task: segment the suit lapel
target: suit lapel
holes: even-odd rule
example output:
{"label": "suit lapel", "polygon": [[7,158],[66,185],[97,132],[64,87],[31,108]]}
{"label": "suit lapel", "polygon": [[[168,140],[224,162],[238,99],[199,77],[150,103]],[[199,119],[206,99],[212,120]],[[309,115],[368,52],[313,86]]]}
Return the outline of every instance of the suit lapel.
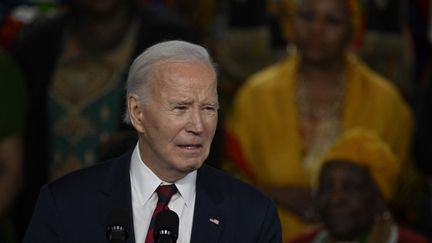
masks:
{"label": "suit lapel", "polygon": [[100,222],[105,228],[107,223],[107,217],[110,209],[120,208],[129,210],[129,224],[128,228],[129,232],[128,243],[135,243],[134,235],[133,218],[131,198],[131,188],[129,172],[130,165],[131,151],[126,154],[120,157],[111,163],[110,168],[104,180],[103,186],[100,195],[99,206],[100,218]]}
{"label": "suit lapel", "polygon": [[209,169],[204,165],[198,172],[197,177],[196,198],[192,231],[191,240],[192,243],[201,243],[199,242],[214,243],[219,242],[220,235],[223,230],[224,224],[224,216],[221,207],[221,203],[223,200],[223,196],[220,189],[212,181],[212,176],[209,177]]}
{"label": "suit lapel", "polygon": [[[218,187],[217,182],[211,169],[207,166],[203,165],[202,169],[198,169],[196,191],[196,198],[193,223],[192,229],[191,242],[196,243],[204,242],[209,243],[216,243],[221,241],[219,240],[225,224],[224,219],[226,218],[223,213],[222,204],[224,197],[222,189]],[[111,162],[109,170],[104,179],[103,185],[101,189],[99,204],[99,212],[100,224],[104,227],[106,227],[108,213],[110,209],[117,208],[126,208],[129,212],[129,234],[128,243],[135,243],[133,221],[133,215],[131,197],[131,188],[129,172],[131,155],[132,151],[118,158]]]}

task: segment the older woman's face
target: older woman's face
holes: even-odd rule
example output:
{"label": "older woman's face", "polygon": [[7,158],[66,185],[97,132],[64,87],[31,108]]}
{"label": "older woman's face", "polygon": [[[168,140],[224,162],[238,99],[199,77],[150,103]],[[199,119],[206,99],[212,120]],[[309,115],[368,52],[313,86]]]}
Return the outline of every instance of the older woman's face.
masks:
{"label": "older woman's face", "polygon": [[317,210],[326,228],[336,240],[353,240],[360,235],[367,231],[372,225],[376,214],[382,204],[378,190],[370,174],[368,169],[345,161],[332,161],[327,163],[323,166],[319,180],[318,190],[316,196]]}
{"label": "older woman's face", "polygon": [[295,42],[304,59],[311,62],[324,63],[330,62],[336,58],[341,57],[348,43],[350,35],[350,22],[346,2],[345,0],[305,0],[300,3],[297,16],[294,22],[294,34]]}

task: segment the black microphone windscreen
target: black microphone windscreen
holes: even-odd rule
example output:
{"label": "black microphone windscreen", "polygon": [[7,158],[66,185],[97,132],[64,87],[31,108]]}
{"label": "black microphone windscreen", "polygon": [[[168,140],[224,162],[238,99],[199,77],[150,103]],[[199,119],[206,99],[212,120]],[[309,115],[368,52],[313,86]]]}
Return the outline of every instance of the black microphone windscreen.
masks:
{"label": "black microphone windscreen", "polygon": [[129,213],[127,209],[120,208],[116,208],[114,209],[110,209],[107,220],[106,235],[107,238],[109,243],[121,243],[126,242],[129,232],[128,230],[129,226]]}
{"label": "black microphone windscreen", "polygon": [[179,218],[178,216],[174,211],[170,210],[164,210],[157,215],[155,219],[154,236],[155,242],[176,242],[178,235],[179,222]]}

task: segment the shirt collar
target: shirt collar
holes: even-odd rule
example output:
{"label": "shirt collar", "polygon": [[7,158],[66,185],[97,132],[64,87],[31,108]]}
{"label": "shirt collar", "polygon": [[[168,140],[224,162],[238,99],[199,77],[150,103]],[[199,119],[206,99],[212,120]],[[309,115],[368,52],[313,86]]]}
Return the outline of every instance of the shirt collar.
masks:
{"label": "shirt collar", "polygon": [[[173,184],[166,182],[162,181],[158,176],[154,174],[152,170],[145,164],[141,158],[139,150],[139,143],[137,143],[132,154],[131,161],[130,172],[132,185],[136,185],[139,192],[139,199],[142,204],[144,204],[148,201],[159,185],[164,184]],[[188,208],[192,203],[195,198],[195,195],[197,171],[196,170],[189,173],[184,177],[174,183],[176,186],[180,195],[184,200]]]}
{"label": "shirt collar", "polygon": [[196,188],[196,183],[197,171],[195,170],[186,175],[186,176],[175,182],[175,184],[181,196],[185,201],[187,207],[189,207],[192,205],[194,198],[195,200]]}

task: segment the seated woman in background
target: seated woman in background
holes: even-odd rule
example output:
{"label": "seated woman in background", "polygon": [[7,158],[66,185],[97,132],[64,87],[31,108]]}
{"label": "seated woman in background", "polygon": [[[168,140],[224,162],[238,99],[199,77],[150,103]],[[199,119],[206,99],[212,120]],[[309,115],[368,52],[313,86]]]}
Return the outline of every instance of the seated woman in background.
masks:
{"label": "seated woman in background", "polygon": [[397,225],[393,220],[386,204],[392,192],[397,174],[400,168],[400,164],[387,145],[373,133],[363,129],[354,129],[345,133],[325,155],[319,164],[314,180],[316,210],[324,225],[289,242],[291,243],[328,242],[356,242],[379,243],[395,242],[404,243],[417,243],[428,242],[425,238],[407,229]]}
{"label": "seated woman in background", "polygon": [[314,167],[314,162],[333,144],[342,132],[353,127],[362,127],[372,130],[387,142],[400,161],[406,161],[413,129],[413,120],[410,108],[393,84],[366,66],[356,55],[349,51],[353,39],[357,40],[361,29],[361,14],[359,4],[356,0],[301,0],[298,5],[293,27],[296,51],[280,62],[269,67],[252,76],[240,89],[234,100],[232,110],[228,115],[225,125],[226,133],[225,144],[229,159],[252,182],[273,198],[278,205],[282,225],[284,229],[283,236],[285,240],[294,237],[306,228],[308,223],[314,222],[313,214],[309,214],[312,201],[309,183],[310,179],[310,168]]}

